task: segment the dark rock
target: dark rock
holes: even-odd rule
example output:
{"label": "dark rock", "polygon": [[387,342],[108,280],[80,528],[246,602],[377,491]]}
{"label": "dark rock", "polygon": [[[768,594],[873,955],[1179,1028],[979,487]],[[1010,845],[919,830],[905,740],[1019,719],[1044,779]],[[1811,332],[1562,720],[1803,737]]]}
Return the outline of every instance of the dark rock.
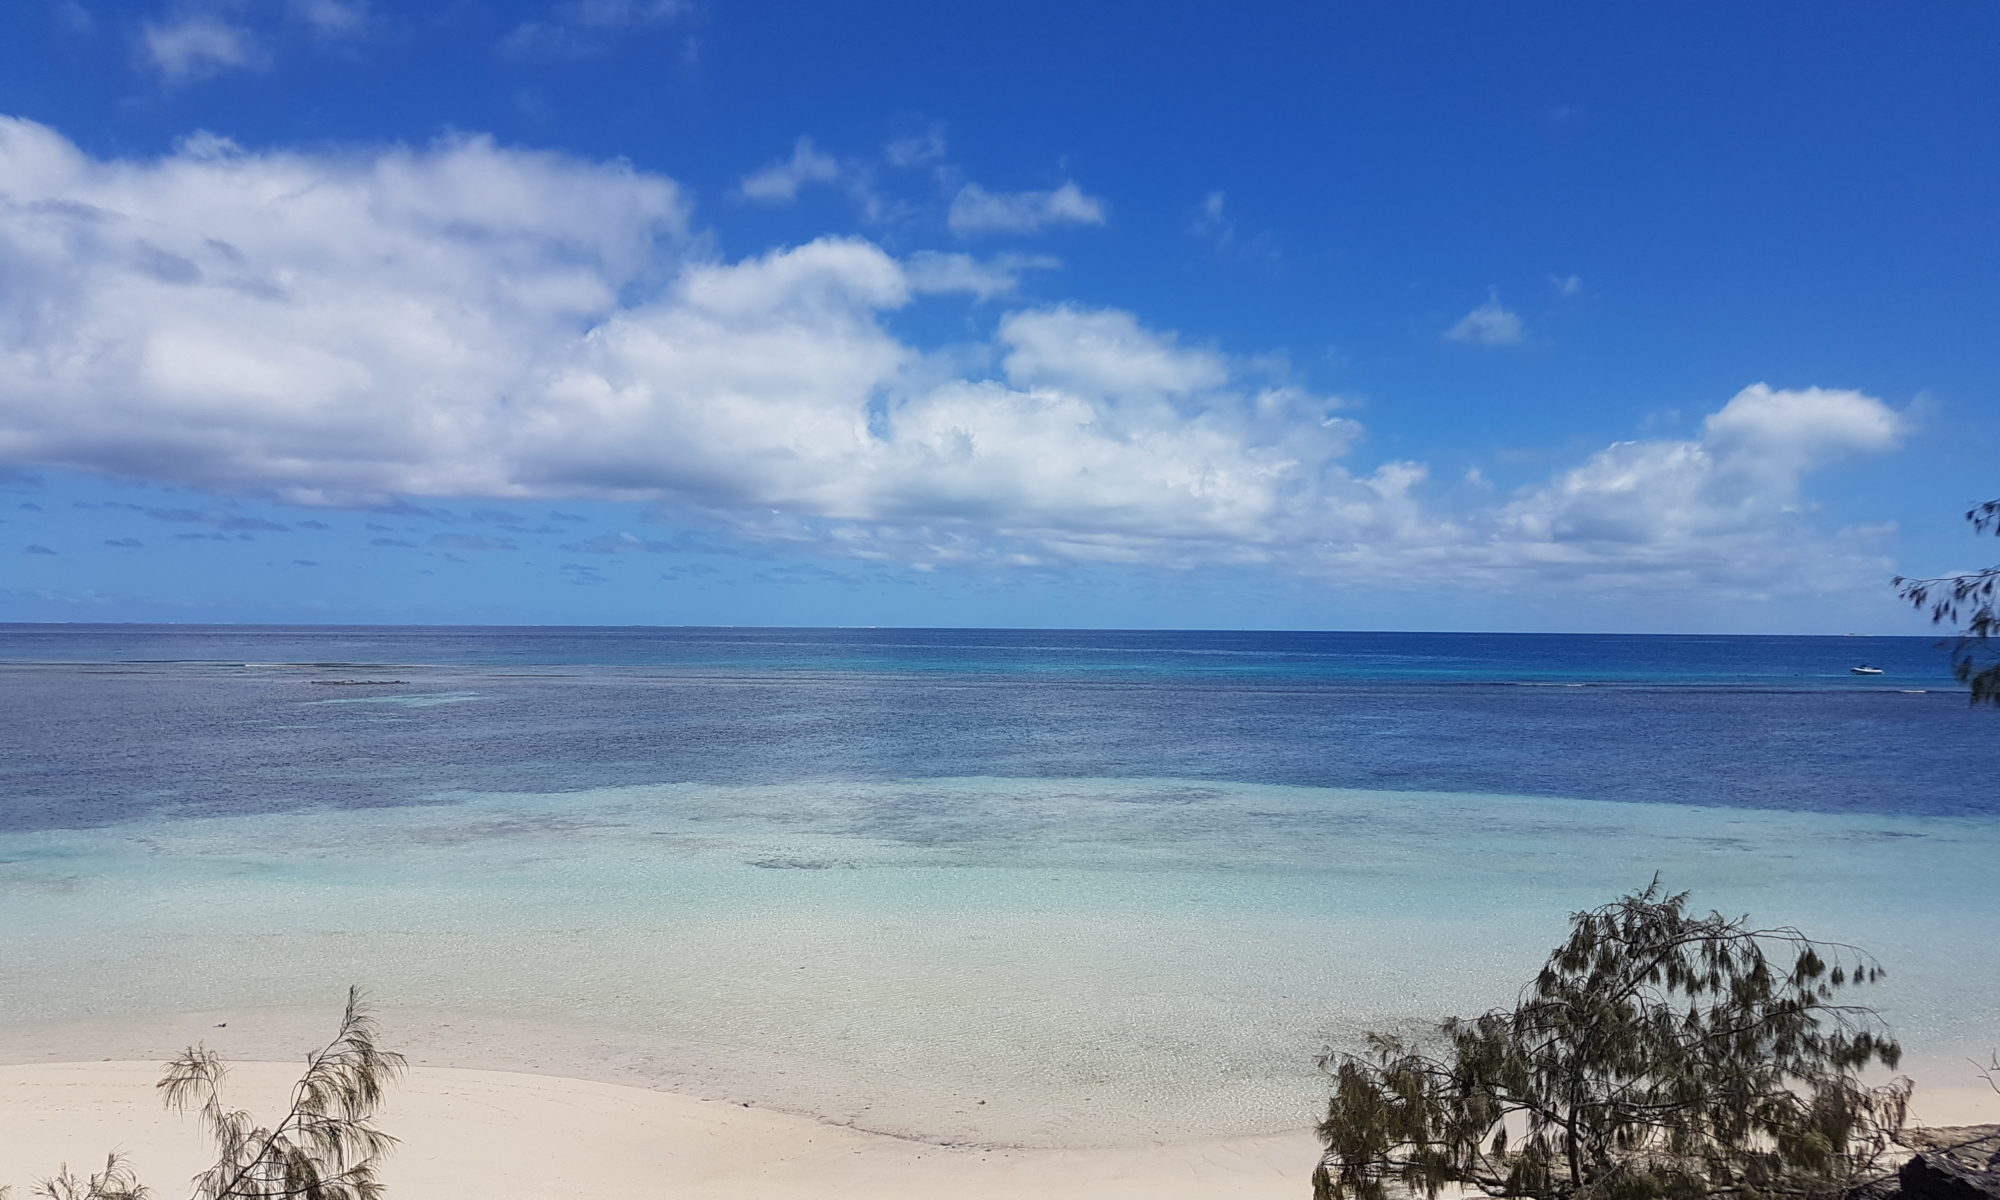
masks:
{"label": "dark rock", "polygon": [[2000,1125],[1927,1131],[1921,1151],[1902,1166],[1897,1177],[1905,1200],[2000,1200]]}

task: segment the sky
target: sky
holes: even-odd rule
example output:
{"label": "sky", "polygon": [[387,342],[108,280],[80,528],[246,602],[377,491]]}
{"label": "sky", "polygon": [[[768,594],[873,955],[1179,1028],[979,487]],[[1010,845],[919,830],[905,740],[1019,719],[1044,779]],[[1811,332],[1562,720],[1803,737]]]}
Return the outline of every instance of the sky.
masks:
{"label": "sky", "polygon": [[0,620],[482,624],[853,625],[1925,633],[1889,579],[1976,568],[1998,556],[1960,517],[2000,489],[2000,94],[1991,85],[2000,7],[1983,0],[1914,5],[764,3],[711,0],[77,0],[0,6]]}

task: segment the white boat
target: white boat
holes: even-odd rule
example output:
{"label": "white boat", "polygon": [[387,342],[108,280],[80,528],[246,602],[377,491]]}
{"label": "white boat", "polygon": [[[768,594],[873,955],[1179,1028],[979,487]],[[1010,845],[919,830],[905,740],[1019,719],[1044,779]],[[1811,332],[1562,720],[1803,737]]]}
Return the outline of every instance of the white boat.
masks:
{"label": "white boat", "polygon": [[1859,675],[1881,675],[1885,673],[1882,668],[1865,665],[1850,667],[1851,673]]}

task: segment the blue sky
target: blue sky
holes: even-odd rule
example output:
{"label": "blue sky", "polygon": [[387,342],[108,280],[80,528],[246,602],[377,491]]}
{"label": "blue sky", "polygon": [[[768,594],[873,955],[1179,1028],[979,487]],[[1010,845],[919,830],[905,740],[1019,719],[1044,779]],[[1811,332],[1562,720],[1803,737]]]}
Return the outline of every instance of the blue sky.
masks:
{"label": "blue sky", "polygon": [[0,620],[980,625],[1920,632],[1887,577],[1974,567],[1993,557],[1957,516],[1999,490],[2000,102],[1989,83],[2000,18],[1994,5],[837,5],[598,0],[393,5],[359,0],[81,0],[0,10]]}

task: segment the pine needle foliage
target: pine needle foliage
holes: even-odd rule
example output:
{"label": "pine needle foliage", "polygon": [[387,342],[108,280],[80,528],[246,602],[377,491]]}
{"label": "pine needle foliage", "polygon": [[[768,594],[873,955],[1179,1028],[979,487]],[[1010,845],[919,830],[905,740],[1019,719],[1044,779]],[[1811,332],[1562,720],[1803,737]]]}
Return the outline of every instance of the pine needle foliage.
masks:
{"label": "pine needle foliage", "polygon": [[[138,1182],[129,1164],[122,1155],[114,1151],[108,1155],[103,1172],[80,1178],[73,1174],[67,1164],[63,1164],[55,1176],[38,1181],[29,1194],[39,1200],[149,1200],[151,1192]],[[0,1187],[0,1200],[4,1200],[7,1190]]]}
{"label": "pine needle foliage", "polygon": [[1875,1171],[1906,1119],[1910,1082],[1867,1087],[1859,1073],[1872,1065],[1894,1068],[1901,1052],[1873,1009],[1841,1002],[1842,992],[1882,977],[1876,961],[1852,947],[1814,941],[1792,928],[1758,929],[1739,919],[1690,914],[1687,893],[1665,894],[1656,879],[1647,889],[1572,917],[1571,932],[1512,1008],[1440,1023],[1434,1053],[1388,1035],[1369,1034],[1367,1054],[1327,1054],[1334,1089],[1318,1133],[1325,1150],[1313,1177],[1315,1200],[1383,1200],[1393,1189],[1434,1199],[1446,1190],[1534,1200],[1788,1200],[1838,1196]]}
{"label": "pine needle foliage", "polygon": [[227,1107],[221,1095],[227,1065],[205,1046],[193,1046],[169,1063],[158,1086],[168,1107],[178,1112],[197,1112],[217,1145],[216,1163],[193,1179],[193,1200],[378,1200],[384,1193],[375,1173],[380,1159],[397,1141],[375,1127],[374,1116],[387,1084],[399,1077],[405,1064],[402,1056],[376,1047],[376,1024],[356,989],[351,989],[336,1038],[307,1057],[305,1072],[293,1087],[287,1112],[270,1127],[258,1126],[248,1112]]}
{"label": "pine needle foliage", "polygon": [[[1951,654],[1955,678],[1969,687],[1970,703],[2000,706],[2000,637],[2000,564],[1975,571],[1924,579],[1898,577],[1893,581],[1900,597],[1928,615],[1932,623],[1960,626]],[[2000,499],[1977,504],[1964,515],[1976,532],[2000,534]]]}

